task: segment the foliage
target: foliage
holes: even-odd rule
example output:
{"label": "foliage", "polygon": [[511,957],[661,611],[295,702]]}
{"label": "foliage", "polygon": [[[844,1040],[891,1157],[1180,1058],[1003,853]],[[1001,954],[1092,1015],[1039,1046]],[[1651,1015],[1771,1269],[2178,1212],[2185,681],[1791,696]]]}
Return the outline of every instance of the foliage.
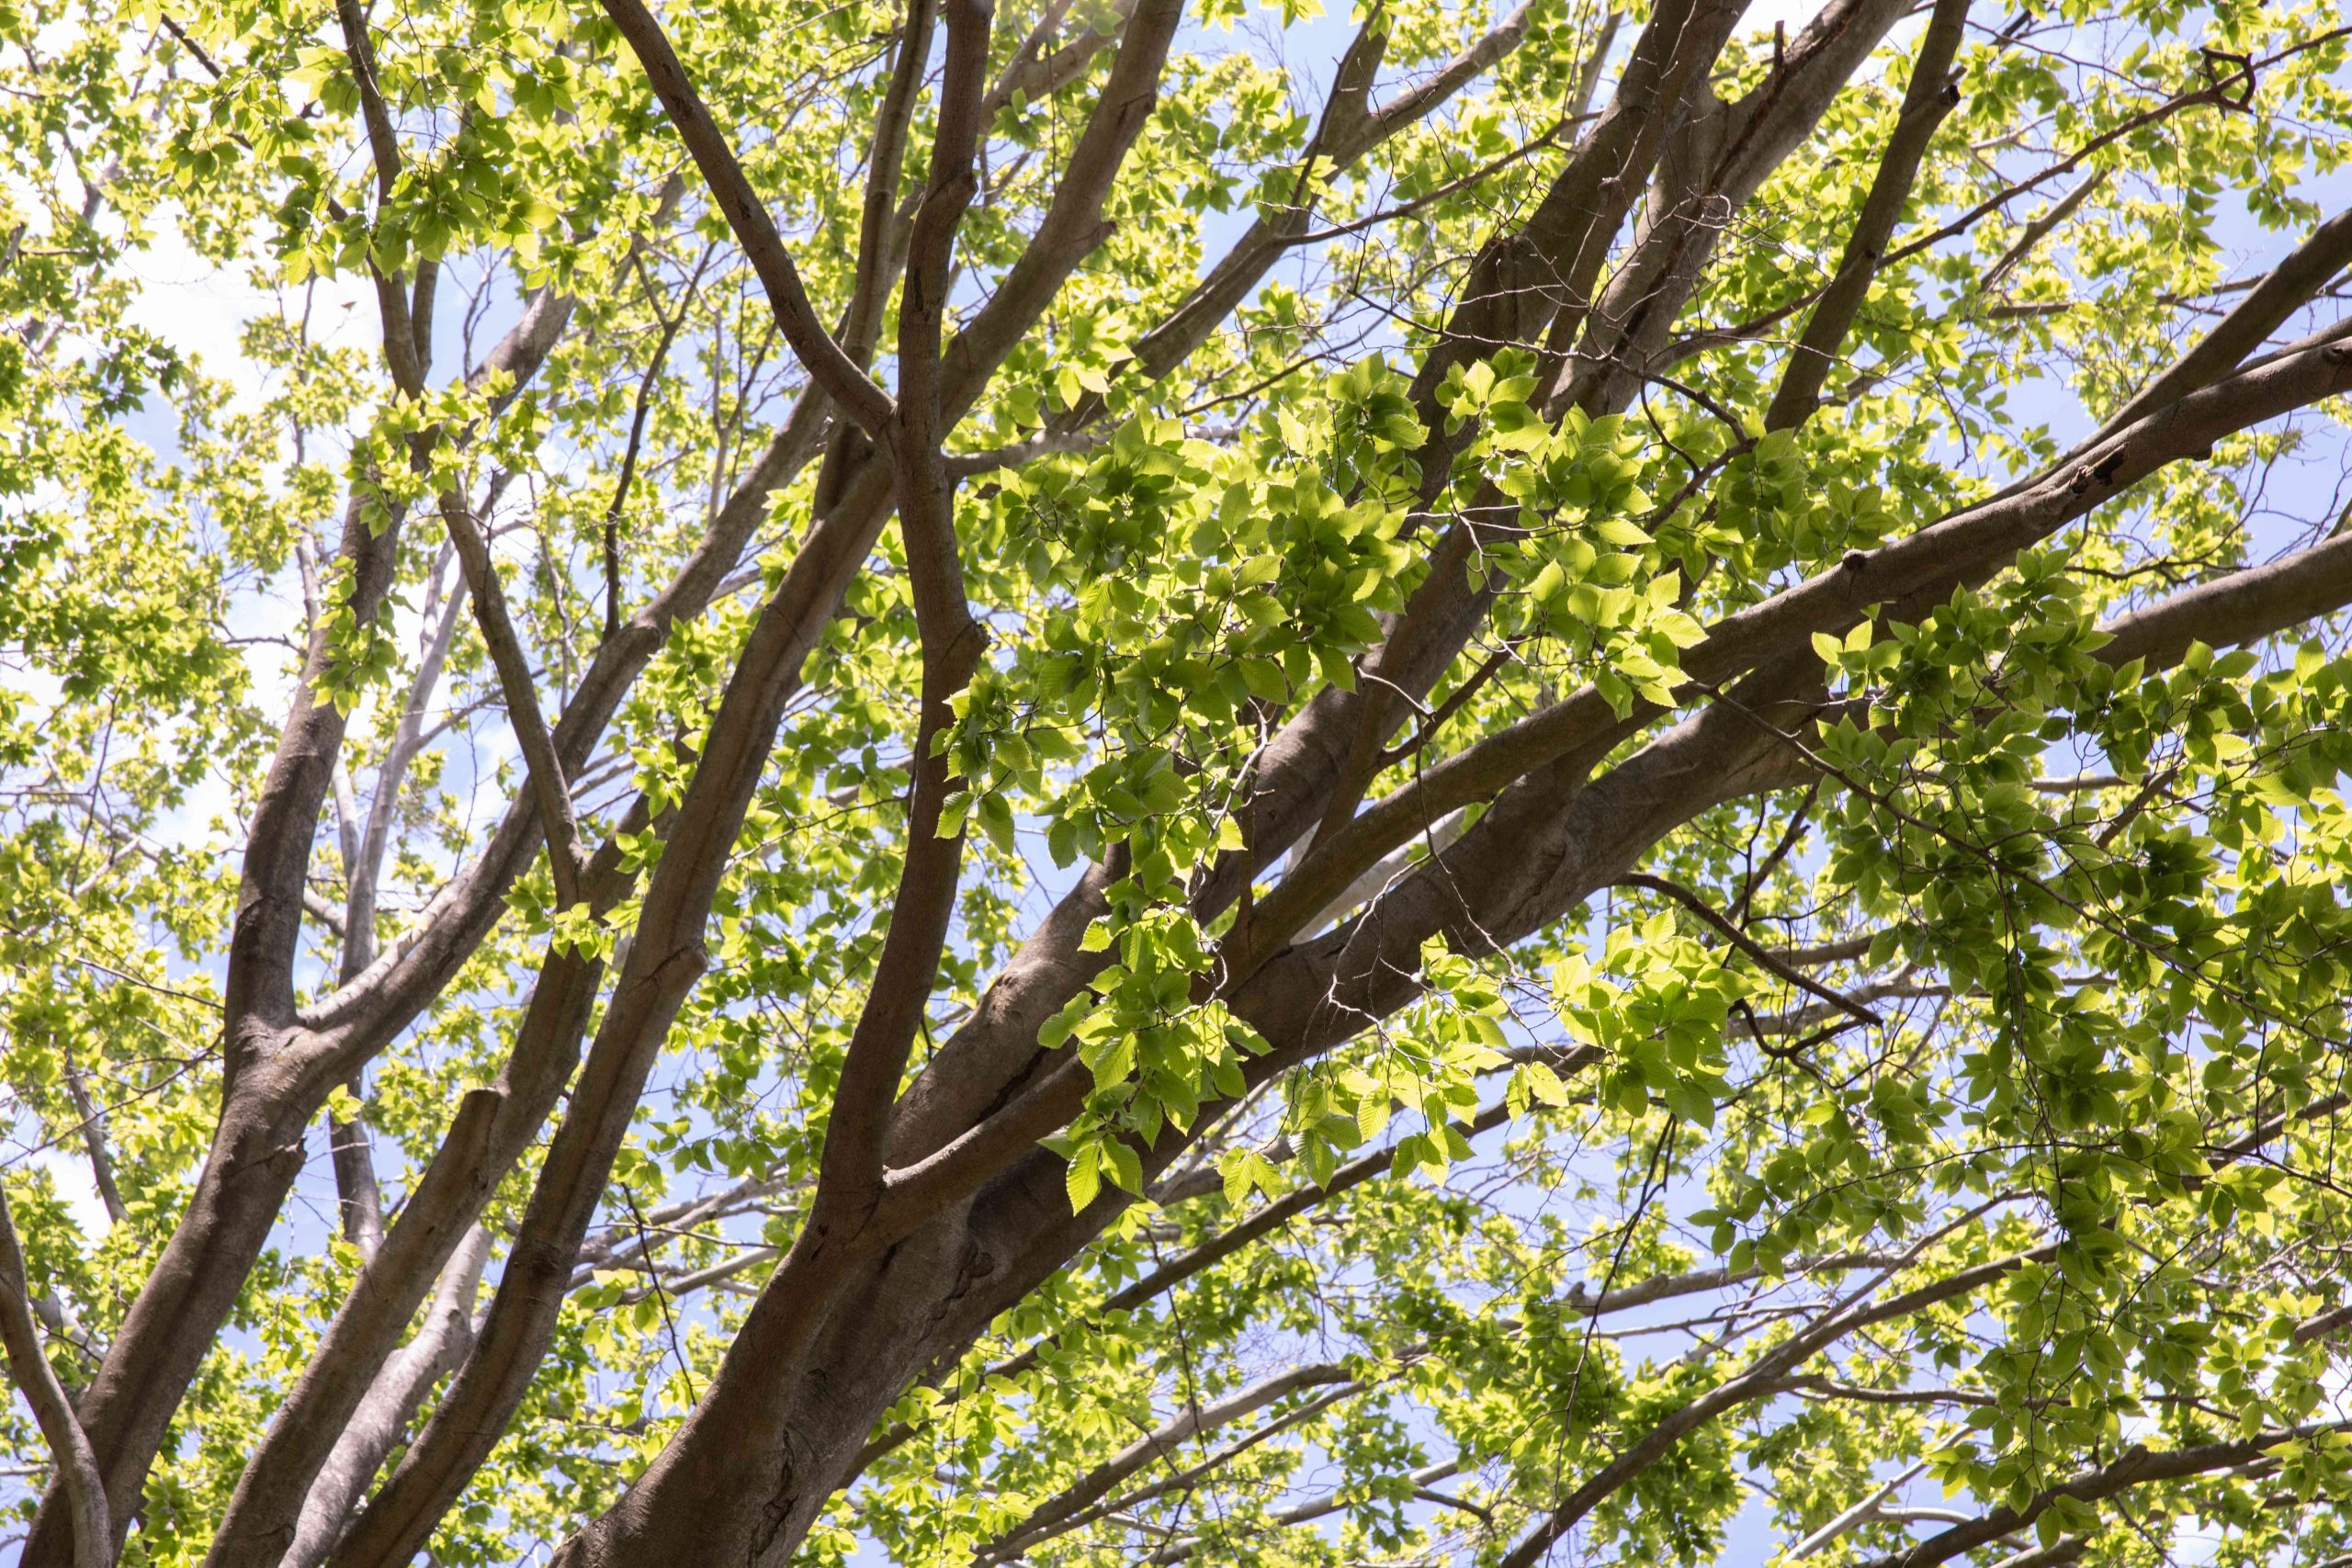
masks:
{"label": "foliage", "polygon": [[[0,0],[0,1072],[24,1301],[90,1442],[126,1563],[861,1562],[905,1565],[1823,1561],[2339,1564],[2349,1551],[2344,1189],[2352,746],[2340,299],[2352,220],[2325,210],[2352,138],[2346,32],[2326,1],[2071,0],[2043,12],[1843,0],[1778,28],[1713,0],[1598,5],[1090,0],[639,6]],[[1,1498],[31,1564],[68,1562],[72,1466],[21,1403],[0,1414]],[[233,343],[191,318],[241,300]]]}

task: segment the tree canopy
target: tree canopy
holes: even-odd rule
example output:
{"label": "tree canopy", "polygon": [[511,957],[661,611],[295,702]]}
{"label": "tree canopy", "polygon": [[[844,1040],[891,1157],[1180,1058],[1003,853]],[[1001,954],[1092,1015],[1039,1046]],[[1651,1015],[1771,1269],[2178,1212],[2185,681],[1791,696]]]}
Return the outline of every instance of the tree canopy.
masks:
{"label": "tree canopy", "polygon": [[2351,212],[2352,34],[2331,0],[1837,0],[1780,15],[1736,0],[1373,0],[1326,17],[1313,0],[0,0],[0,1332],[12,1378],[0,1495],[25,1565],[770,1564],[1781,1564],[2315,1568],[2352,1562],[2347,1030],[2352,748]]}

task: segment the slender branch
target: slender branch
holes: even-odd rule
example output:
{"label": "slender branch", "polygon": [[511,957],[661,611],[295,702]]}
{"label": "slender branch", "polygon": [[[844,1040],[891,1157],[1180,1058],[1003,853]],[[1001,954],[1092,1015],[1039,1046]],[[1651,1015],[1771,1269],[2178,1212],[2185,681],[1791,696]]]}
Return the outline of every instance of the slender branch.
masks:
{"label": "slender branch", "polygon": [[[373,1258],[368,1259],[247,1461],[213,1536],[211,1568],[236,1568],[254,1555],[275,1555],[299,1526],[318,1476],[379,1382],[378,1375],[437,1275],[443,1277],[503,1179],[539,1135],[578,1064],[580,1043],[605,969],[601,961],[571,949],[550,949],[543,962],[506,1061],[493,1085],[460,1097],[447,1129]],[[590,866],[591,912],[602,916],[635,886],[616,847],[623,835],[640,835],[654,824],[640,798]],[[339,1533],[347,1515],[338,1511],[333,1522]]]}
{"label": "slender branch", "polygon": [[1998,1540],[2030,1526],[2062,1499],[2084,1504],[2102,1501],[2140,1485],[2186,1479],[2254,1461],[2283,1444],[2352,1429],[2352,1423],[2338,1421],[2267,1430],[2242,1439],[2154,1452],[2136,1443],[2110,1463],[2085,1470],[2064,1482],[2034,1494],[2022,1507],[2004,1506],[1940,1532],[1908,1548],[1868,1561],[1862,1568],[1931,1568],[1961,1554]]}
{"label": "slender branch", "polygon": [[1078,29],[1076,36],[1057,50],[1046,50],[1066,19],[1073,0],[1048,0],[1030,31],[1018,45],[983,101],[983,123],[989,123],[1021,94],[1033,103],[1078,80],[1097,54],[1121,34],[1135,10],[1136,0],[1114,0],[1108,16]]}
{"label": "slender branch", "polygon": [[1872,1489],[1861,1501],[1835,1517],[1821,1527],[1787,1549],[1783,1560],[1792,1562],[1810,1556],[1849,1531],[1881,1517],[1882,1507],[1903,1487],[1925,1470],[1925,1461],[1921,1461]]}
{"label": "slender branch", "polygon": [[[861,216],[855,271],[840,335],[845,355],[861,367],[868,366],[876,348],[885,304],[895,278],[893,231],[908,130],[926,74],[939,0],[910,0],[888,83],[866,152],[868,167]],[[975,118],[983,127],[990,117],[983,107]]]}
{"label": "slender branch", "polygon": [[1827,1346],[1860,1329],[1907,1315],[1971,1293],[2032,1262],[2049,1261],[2058,1256],[2059,1243],[2050,1244],[1964,1269],[1872,1305],[1856,1301],[1871,1285],[1758,1358],[1747,1371],[1683,1405],[1657,1422],[1571,1494],[1501,1559],[1502,1568],[1532,1568],[1555,1542],[1602,1501],[1668,1452],[1685,1435],[1730,1409],[1770,1393],[1782,1377]]}
{"label": "slender branch", "polygon": [[[1358,1498],[1353,1489],[1338,1489],[1276,1511],[1269,1516],[1269,1522],[1278,1528],[1294,1528],[1340,1512]],[[1207,1543],[1196,1535],[1170,1543],[1147,1560],[1151,1568],[1166,1568],[1190,1560]],[[1464,1468],[1463,1461],[1454,1459],[1411,1472],[1405,1480],[1416,1492],[1459,1474]]]}
{"label": "slender branch", "polygon": [[2094,172],[2050,206],[2048,210],[2026,225],[2017,239],[1978,279],[1974,288],[1981,294],[1991,292],[2046,239],[2068,220],[2087,199],[2105,185],[2110,172],[2102,168]]}
{"label": "slender branch", "polygon": [[94,1183],[110,1222],[120,1224],[129,1215],[118,1184],[112,1156],[107,1146],[105,1111],[92,1101],[82,1072],[68,1050],[61,1053],[62,1076],[74,1106]]}
{"label": "slender branch", "polygon": [[971,406],[999,366],[1032,328],[1074,271],[1111,233],[1102,210],[1130,150],[1155,111],[1168,51],[1183,11],[1183,0],[1136,0],[1100,96],[1053,187],[1046,211],[1019,255],[988,300],[967,317],[947,352],[941,370],[943,408],[951,421]]}
{"label": "slender branch", "polygon": [[[1343,172],[1386,141],[1427,118],[1523,42],[1534,7],[1532,0],[1526,0],[1422,84],[1374,110],[1365,102],[1386,47],[1390,20],[1377,9],[1369,17],[1342,57],[1317,127],[1297,166],[1293,202],[1274,212],[1260,215],[1180,305],[1136,344],[1136,365],[1148,378],[1162,378],[1199,348],[1286,250],[1308,241],[1314,204],[1301,198],[1318,165],[1327,176]],[[1618,26],[1618,15],[1611,12],[1580,80],[1588,94]],[[1485,177],[1502,164],[1491,163],[1474,177]],[[1563,123],[1583,116],[1579,103]],[[1083,414],[1092,404],[1089,399],[1073,414]],[[1549,136],[1529,146],[1548,145]]]}
{"label": "slender branch", "polygon": [[695,285],[689,283],[688,295],[668,317],[661,319],[661,332],[635,395],[630,425],[620,468],[604,521],[603,538],[605,597],[604,637],[608,639],[617,635],[621,625],[620,604],[622,569],[618,546],[618,528],[636,474],[653,389],[660,377],[675,337],[684,321]]}
{"label": "slender branch", "polygon": [[[1532,1568],[1555,1542],[1604,1499],[1666,1454],[1685,1435],[1735,1407],[1778,1392],[1795,1370],[1830,1344],[1859,1331],[1967,1295],[2026,1266],[2057,1260],[2064,1244],[2053,1242],[1960,1269],[1872,1304],[1863,1298],[1896,1270],[1915,1262],[1932,1235],[1872,1281],[1758,1358],[1745,1371],[1667,1416],[1578,1487],[1502,1559],[1503,1568]],[[2221,1465],[2163,1455],[2152,1470],[2132,1469],[2150,1456],[2137,1449],[2113,1467],[2037,1495],[2023,1512],[2002,1508],[1973,1525],[1957,1527],[1905,1552],[1877,1560],[1867,1568],[1926,1568],[2029,1525],[2061,1495],[2087,1501],[2144,1480],[2172,1478]],[[2216,1168],[2246,1157],[2287,1124],[2334,1107],[2324,1101],[2271,1120],[2247,1137],[2212,1151]],[[2242,1458],[2220,1462],[2240,1463],[2296,1433],[2258,1438]],[[2245,1445],[2216,1445],[2213,1453]],[[2109,1492],[2097,1489],[2120,1476]]]}
{"label": "slender branch", "polygon": [[1108,1495],[1120,1482],[1170,1453],[1194,1437],[1229,1426],[1284,1396],[1304,1389],[1353,1382],[1354,1376],[1347,1366],[1334,1363],[1296,1368],[1250,1385],[1206,1407],[1189,1400],[1184,1410],[1089,1471],[1076,1482],[1032,1509],[1021,1524],[975,1551],[973,1567],[1012,1561],[1031,1547],[1062,1532],[1057,1529]]}
{"label": "slender branch", "polygon": [[567,910],[582,902],[583,862],[579,826],[563,769],[539,705],[530,669],[510,619],[500,578],[481,529],[462,497],[451,491],[440,496],[439,510],[466,575],[475,608],[476,620],[498,677],[508,716],[523,753],[549,852],[550,867],[560,905]]}
{"label": "slender branch", "polygon": [[1784,964],[1702,899],[1695,892],[1670,879],[1651,874],[1631,873],[1618,878],[1619,884],[1667,896],[1685,907],[1770,973],[1843,1011],[1867,1026],[1883,1028],[1884,1021],[1859,1003],[1804,974],[1802,970]]}
{"label": "slender branch", "polygon": [[[376,176],[378,214],[390,205],[402,165],[397,138],[382,93],[366,19],[358,0],[336,0],[335,12],[353,74]],[[425,366],[419,351],[420,331],[413,306],[397,278],[383,272],[371,256],[368,265],[381,318],[384,356],[397,389],[413,398],[423,396]]]}

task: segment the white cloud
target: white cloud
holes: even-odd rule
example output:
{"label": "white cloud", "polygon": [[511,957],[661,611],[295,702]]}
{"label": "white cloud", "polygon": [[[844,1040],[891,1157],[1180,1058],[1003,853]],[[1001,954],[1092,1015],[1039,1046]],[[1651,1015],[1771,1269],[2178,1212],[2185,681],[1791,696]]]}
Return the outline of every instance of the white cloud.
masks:
{"label": "white cloud", "polygon": [[[265,288],[254,283],[243,265],[220,266],[195,253],[166,213],[159,220],[153,242],[132,256],[126,270],[140,282],[139,292],[128,313],[132,323],[155,333],[184,355],[196,358],[207,374],[227,380],[248,406],[261,396],[266,374],[243,353],[242,337],[249,321],[282,312],[296,318],[305,308],[304,289]],[[322,280],[309,287],[307,302],[312,340],[349,346],[374,345],[379,335],[372,303],[356,277]]]}

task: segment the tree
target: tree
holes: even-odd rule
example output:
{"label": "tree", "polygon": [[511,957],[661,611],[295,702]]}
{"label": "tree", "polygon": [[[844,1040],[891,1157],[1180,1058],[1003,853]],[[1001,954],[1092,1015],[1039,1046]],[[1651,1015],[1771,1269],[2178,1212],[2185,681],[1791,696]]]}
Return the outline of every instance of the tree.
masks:
{"label": "tree", "polygon": [[[2347,940],[2351,538],[2342,528],[2352,220],[2323,200],[2352,133],[2346,35],[2331,5],[2075,0],[2051,12],[1850,0],[1766,28],[1728,0],[1477,6],[1107,0],[368,6],[0,6],[0,480],[6,1080],[16,1143],[0,1223],[0,1335],[23,1405],[6,1416],[26,1564],[810,1563],[1702,1561],[1765,1546],[1889,1567],[2165,1561],[2194,1523],[2224,1565],[2343,1561]],[[253,299],[235,364],[193,355],[141,277],[175,246]]]}

